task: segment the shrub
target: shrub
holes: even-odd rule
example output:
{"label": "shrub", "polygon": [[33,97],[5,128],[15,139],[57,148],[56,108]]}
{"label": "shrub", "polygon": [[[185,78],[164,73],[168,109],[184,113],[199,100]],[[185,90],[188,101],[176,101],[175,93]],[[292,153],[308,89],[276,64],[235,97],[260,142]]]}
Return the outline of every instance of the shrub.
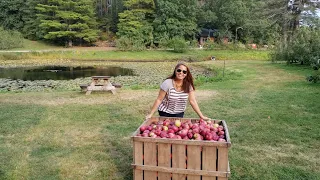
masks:
{"label": "shrub", "polygon": [[130,39],[125,37],[122,37],[116,40],[116,46],[119,50],[124,51],[125,51],[132,48],[132,43]]}
{"label": "shrub", "polygon": [[8,49],[23,47],[23,36],[18,31],[4,30],[3,27],[0,27],[0,48],[1,50]]}
{"label": "shrub", "polygon": [[203,46],[206,50],[212,50],[216,48],[217,48],[218,44],[213,41],[209,41],[211,40],[207,41],[206,41]]}
{"label": "shrub", "polygon": [[287,44],[283,43],[279,43],[275,49],[275,50],[271,55],[272,61],[287,61],[287,63],[297,63],[310,65],[314,63],[319,59],[320,59],[320,34],[319,30],[315,29],[307,28],[302,28],[297,31],[296,35],[292,37],[292,40],[288,43]]}
{"label": "shrub", "polygon": [[307,76],[306,80],[307,78],[307,81],[315,83],[320,82],[320,72],[318,69],[316,72],[311,75]]}
{"label": "shrub", "polygon": [[146,49],[145,45],[142,41],[136,40],[131,39],[131,38],[126,37],[122,37],[116,40],[116,46],[119,50],[124,51],[141,51],[145,49]]}
{"label": "shrub", "polygon": [[189,44],[190,44],[190,47],[194,48],[198,48],[199,47],[199,43],[198,40],[194,39],[195,40],[191,40]]}
{"label": "shrub", "polygon": [[169,41],[168,38],[164,37],[165,38],[161,38],[157,43],[158,43],[158,48],[167,48],[168,46]]}
{"label": "shrub", "polygon": [[178,53],[182,53],[186,52],[189,48],[189,47],[186,42],[184,38],[179,37],[176,37],[172,38],[170,41],[169,39],[168,46],[169,48],[173,48],[173,51]]}

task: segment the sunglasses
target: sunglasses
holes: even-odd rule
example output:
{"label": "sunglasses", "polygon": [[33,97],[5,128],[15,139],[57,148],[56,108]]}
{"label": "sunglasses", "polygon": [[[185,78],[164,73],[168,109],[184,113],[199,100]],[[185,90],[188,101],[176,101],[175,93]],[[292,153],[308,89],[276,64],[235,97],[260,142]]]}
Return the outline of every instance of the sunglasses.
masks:
{"label": "sunglasses", "polygon": [[187,71],[185,70],[177,69],[176,72],[181,72],[182,70],[183,74],[187,74]]}

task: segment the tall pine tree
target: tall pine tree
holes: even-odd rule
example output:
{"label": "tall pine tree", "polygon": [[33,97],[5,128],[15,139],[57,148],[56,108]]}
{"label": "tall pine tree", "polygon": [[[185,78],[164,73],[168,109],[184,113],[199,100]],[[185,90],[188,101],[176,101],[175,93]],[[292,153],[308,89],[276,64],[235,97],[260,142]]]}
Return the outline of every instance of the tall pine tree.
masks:
{"label": "tall pine tree", "polygon": [[45,2],[45,0],[26,0],[26,4],[25,5],[26,7],[24,11],[23,22],[24,20],[24,25],[22,29],[22,34],[23,34],[25,38],[33,40],[42,39],[44,35],[41,32],[39,26],[40,24],[40,20],[38,19],[36,14],[37,12],[35,8],[36,8],[37,4],[40,4]]}
{"label": "tall pine tree", "polygon": [[95,0],[96,13],[98,21],[99,27],[103,32],[111,31],[114,33],[116,33],[117,29],[117,25],[119,21],[119,17],[118,14],[122,12],[123,12],[123,0]]}
{"label": "tall pine tree", "polygon": [[43,34],[45,39],[51,40],[57,43],[65,43],[65,45],[69,47],[73,45],[74,42],[81,44],[84,43],[90,43],[96,41],[98,37],[98,32],[96,28],[96,21],[94,15],[94,9],[92,0],[49,0],[45,2],[47,3],[38,4],[36,8],[39,12],[37,15],[40,22],[39,26]]}
{"label": "tall pine tree", "polygon": [[117,35],[121,37],[126,37],[131,39],[136,42],[142,43],[146,45],[152,43],[153,41],[153,31],[152,22],[154,18],[154,11],[155,5],[153,0],[128,0],[124,2],[124,6],[128,9],[124,11],[125,12],[119,14],[119,18],[118,29]]}

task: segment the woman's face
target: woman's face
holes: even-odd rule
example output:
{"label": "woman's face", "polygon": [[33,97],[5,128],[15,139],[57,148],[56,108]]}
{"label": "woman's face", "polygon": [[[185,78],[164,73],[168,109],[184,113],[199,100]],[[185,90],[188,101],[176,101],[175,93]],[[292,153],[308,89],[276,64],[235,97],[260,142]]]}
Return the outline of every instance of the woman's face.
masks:
{"label": "woman's face", "polygon": [[181,65],[176,69],[175,73],[177,81],[178,80],[183,80],[186,76],[188,72],[187,71],[187,67],[183,66],[185,65]]}

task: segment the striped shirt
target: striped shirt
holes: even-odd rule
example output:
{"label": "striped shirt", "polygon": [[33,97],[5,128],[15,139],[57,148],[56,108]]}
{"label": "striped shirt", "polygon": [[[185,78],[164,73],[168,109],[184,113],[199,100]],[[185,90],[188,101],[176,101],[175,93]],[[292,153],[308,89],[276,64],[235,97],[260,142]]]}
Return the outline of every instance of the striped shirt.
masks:
{"label": "striped shirt", "polygon": [[[173,79],[167,79],[161,84],[160,88],[167,93],[166,94],[165,98],[162,101],[158,108],[159,111],[165,112],[171,114],[177,114],[185,111],[189,95],[189,94],[182,91],[177,91],[174,86],[173,83]],[[191,91],[193,90],[191,86],[190,92]]]}

